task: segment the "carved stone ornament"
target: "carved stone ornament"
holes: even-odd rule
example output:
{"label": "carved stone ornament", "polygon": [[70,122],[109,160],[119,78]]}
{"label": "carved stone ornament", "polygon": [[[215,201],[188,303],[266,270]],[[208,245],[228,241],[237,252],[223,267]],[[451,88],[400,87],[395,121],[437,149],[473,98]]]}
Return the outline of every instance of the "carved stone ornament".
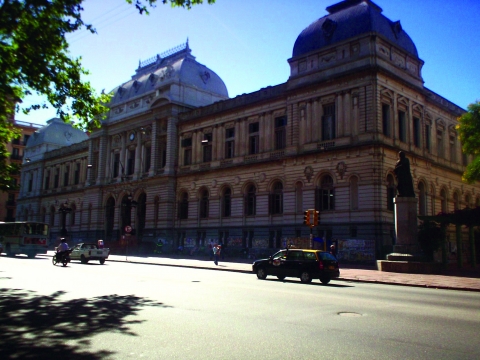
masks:
{"label": "carved stone ornament", "polygon": [[212,188],[215,188],[217,185],[217,180],[213,180],[212,183],[211,187],[212,185]]}
{"label": "carved stone ornament", "polygon": [[337,164],[336,168],[339,174],[341,179],[343,179],[345,173],[347,168],[347,164],[346,166],[345,162],[342,161]]}
{"label": "carved stone ornament", "polygon": [[240,177],[238,176],[236,176],[234,180],[235,185],[238,185],[240,182]]}
{"label": "carved stone ornament", "polygon": [[69,140],[71,139],[72,135],[73,134],[69,131],[66,131],[64,134],[66,139]]}
{"label": "carved stone ornament", "polygon": [[197,183],[193,182],[191,184],[191,190],[194,190],[196,186],[196,184]]}
{"label": "carved stone ornament", "polygon": [[306,178],[308,182],[310,182],[312,177],[314,173],[313,168],[311,166],[307,166],[304,170],[304,173]]}

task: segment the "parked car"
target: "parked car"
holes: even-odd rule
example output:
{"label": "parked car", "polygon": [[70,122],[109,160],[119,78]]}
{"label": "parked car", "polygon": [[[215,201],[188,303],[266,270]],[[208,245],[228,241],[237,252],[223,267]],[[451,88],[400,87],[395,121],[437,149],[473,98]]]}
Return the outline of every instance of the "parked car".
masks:
{"label": "parked car", "polygon": [[328,284],[330,280],[340,276],[339,266],[336,258],[329,253],[320,250],[300,249],[285,249],[279,251],[268,258],[254,261],[252,268],[253,272],[257,275],[258,279],[265,279],[268,275],[277,276],[278,279],[283,280],[287,277],[297,277],[304,283],[310,283],[313,278],[318,278],[324,284]]}
{"label": "parked car", "polygon": [[70,254],[70,260],[80,260],[84,264],[88,263],[91,260],[99,260],[100,264],[104,264],[105,260],[108,258],[110,250],[107,248],[99,248],[96,243],[78,243],[72,250]]}

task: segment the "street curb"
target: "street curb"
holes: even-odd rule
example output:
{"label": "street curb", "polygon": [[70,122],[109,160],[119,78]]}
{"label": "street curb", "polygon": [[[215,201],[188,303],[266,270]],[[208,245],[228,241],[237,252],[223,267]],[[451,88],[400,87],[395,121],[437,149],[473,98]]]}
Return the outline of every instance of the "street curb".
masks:
{"label": "street curb", "polygon": [[[356,279],[339,277],[335,279],[335,281],[352,282],[364,283],[379,284],[389,285],[404,286],[445,290],[467,291],[472,292],[480,292],[480,289],[460,287],[456,287],[442,286],[443,285],[436,286],[425,284],[409,284],[396,282],[361,279]],[[227,271],[232,272],[249,274],[253,274],[251,270],[247,270],[226,268],[216,267],[217,268],[196,265],[196,266],[184,264],[168,264],[145,262],[141,261],[123,260],[106,259],[106,262],[115,262],[159,266],[180,267],[194,269],[198,269],[218,271]],[[51,257],[53,255],[45,254],[40,255]]]}
{"label": "street curb", "polygon": [[[335,279],[335,281],[352,282],[364,283],[379,284],[402,286],[425,288],[444,290],[471,291],[469,292],[480,292],[480,289],[467,288],[461,287],[436,286],[432,286],[425,284],[409,284],[394,282],[361,279],[357,279],[345,278],[340,277]],[[125,262],[135,264],[154,265],[159,266],[182,267],[196,269],[200,269],[218,271],[227,271],[240,273],[253,274],[252,271],[237,269],[220,268],[216,268],[201,266],[183,265],[169,264],[151,263],[138,261],[122,260],[115,260],[107,259],[107,261],[118,262]]]}

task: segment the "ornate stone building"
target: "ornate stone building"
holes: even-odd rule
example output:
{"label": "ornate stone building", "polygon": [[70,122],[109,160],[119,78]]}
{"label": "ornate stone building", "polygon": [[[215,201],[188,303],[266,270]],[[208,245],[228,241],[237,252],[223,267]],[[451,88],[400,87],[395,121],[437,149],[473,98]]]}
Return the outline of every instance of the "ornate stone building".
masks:
{"label": "ornate stone building", "polygon": [[[469,159],[462,154],[455,129],[457,117],[465,111],[424,86],[421,72],[423,64],[412,41],[398,21],[391,21],[382,14],[382,9],[370,0],[349,0],[327,7],[328,14],[311,24],[297,37],[290,60],[290,76],[285,83],[229,99],[225,85],[215,73],[195,60],[187,44],[141,63],[132,79],[115,89],[108,116],[101,129],[92,133],[89,139],[73,146],[45,153],[42,159],[28,164],[30,171],[37,174],[35,189],[22,188],[19,214],[51,222],[54,237],[63,226],[54,214],[62,203],[75,210],[65,216],[70,237],[86,239],[102,238],[115,242],[123,236],[126,225],[132,225],[136,238],[146,241],[162,238],[171,244],[203,244],[211,239],[222,240],[230,246],[274,248],[282,247],[286,238],[309,237],[310,229],[303,225],[303,210],[312,208],[320,210],[320,225],[313,229],[314,236],[330,239],[361,239],[375,241],[375,257],[382,258],[395,243],[393,202],[395,187],[393,171],[399,150],[403,150],[410,161],[420,216],[480,204],[480,186],[462,184],[461,176]],[[51,186],[56,169],[65,175],[66,167],[69,171],[69,182]],[[79,185],[72,185],[76,164],[79,164]]]}

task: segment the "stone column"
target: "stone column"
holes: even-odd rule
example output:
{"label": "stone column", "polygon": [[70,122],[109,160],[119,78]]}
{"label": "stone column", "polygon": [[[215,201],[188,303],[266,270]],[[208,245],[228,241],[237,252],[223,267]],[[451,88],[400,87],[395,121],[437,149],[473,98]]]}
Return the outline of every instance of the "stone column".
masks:
{"label": "stone column", "polygon": [[416,253],[420,250],[417,237],[418,228],[417,219],[417,199],[414,197],[394,197],[395,215],[396,243],[394,247],[394,252],[399,253],[412,254]]}
{"label": "stone column", "polygon": [[153,176],[156,174],[158,166],[158,157],[159,159],[158,152],[158,138],[157,134],[158,128],[158,120],[154,120],[153,125],[152,123],[151,142],[151,163],[150,167],[149,176]]}
{"label": "stone column", "polygon": [[177,129],[175,121],[176,119],[170,116],[167,121],[167,134],[166,155],[166,159],[165,174],[173,174],[174,170],[176,157],[177,141]]}
{"label": "stone column", "polygon": [[104,182],[105,176],[105,170],[106,162],[105,164],[106,154],[106,136],[102,135],[100,138],[99,143],[99,157],[97,167],[98,165],[98,171],[97,184],[101,184]]}

